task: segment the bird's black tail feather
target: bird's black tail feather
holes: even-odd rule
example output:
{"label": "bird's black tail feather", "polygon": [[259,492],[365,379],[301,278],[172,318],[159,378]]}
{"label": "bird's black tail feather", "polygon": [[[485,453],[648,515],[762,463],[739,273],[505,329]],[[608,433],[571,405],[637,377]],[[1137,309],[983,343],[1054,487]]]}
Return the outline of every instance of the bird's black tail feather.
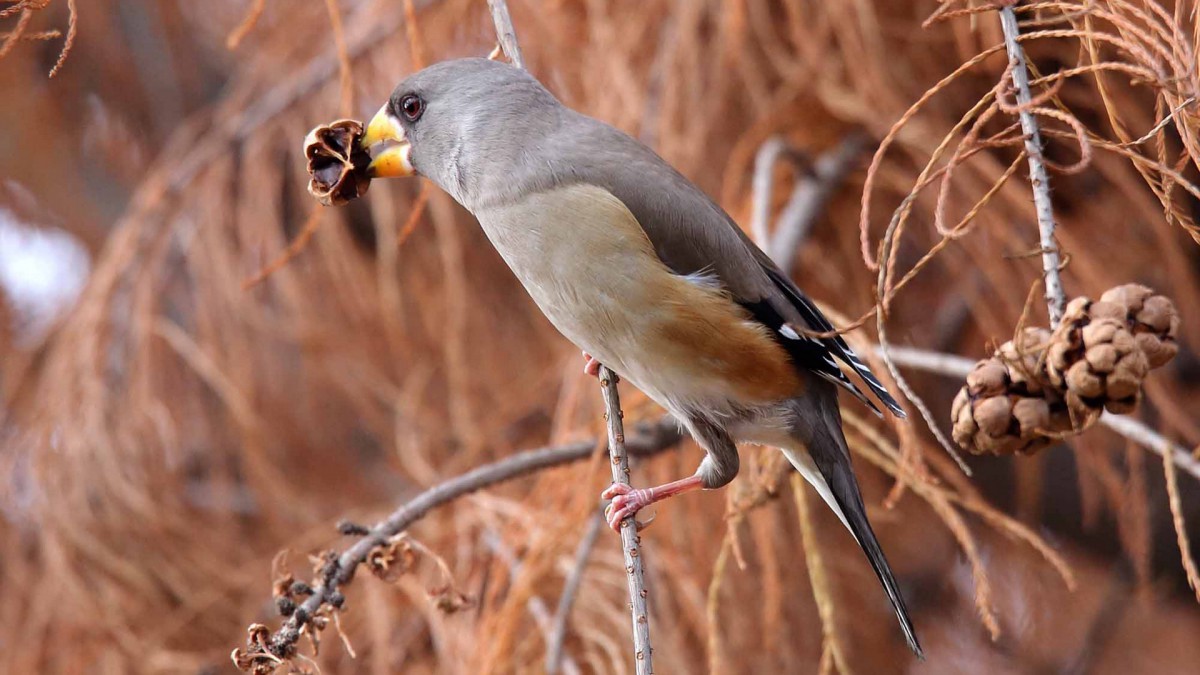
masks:
{"label": "bird's black tail feather", "polygon": [[865,506],[850,461],[848,449],[841,428],[840,414],[836,404],[836,394],[831,388],[825,396],[814,396],[818,392],[812,392],[803,399],[797,401],[800,416],[794,432],[804,444],[814,464],[827,485],[830,495],[840,511],[844,522],[862,549],[883,587],[893,607],[909,647],[922,660],[923,654],[902,595],[891,569],[867,518]]}

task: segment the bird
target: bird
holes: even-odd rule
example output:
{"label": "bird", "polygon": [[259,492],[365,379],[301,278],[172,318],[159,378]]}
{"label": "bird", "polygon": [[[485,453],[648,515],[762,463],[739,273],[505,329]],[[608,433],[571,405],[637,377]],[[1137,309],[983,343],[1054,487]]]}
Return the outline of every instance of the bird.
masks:
{"label": "bird", "polygon": [[904,410],[815,305],[712,199],[652,150],[617,128],[567,107],[526,70],[503,62],[478,57],[436,62],[404,79],[368,124],[359,144],[372,155],[367,171],[372,178],[420,175],[433,182],[473,215],[495,248],[551,324],[583,352],[590,375],[603,364],[670,412],[706,452],[693,476],[644,490],[613,483],[606,491],[608,523],[615,529],[646,505],[692,490],[721,488],[739,471],[738,441],[777,447],[826,502],[859,545],[886,592],[909,647],[920,659],[924,656],[900,589],[870,524],[842,430],[838,390],[846,390],[880,416],[881,410],[838,364],[844,364],[893,415],[905,417]]}

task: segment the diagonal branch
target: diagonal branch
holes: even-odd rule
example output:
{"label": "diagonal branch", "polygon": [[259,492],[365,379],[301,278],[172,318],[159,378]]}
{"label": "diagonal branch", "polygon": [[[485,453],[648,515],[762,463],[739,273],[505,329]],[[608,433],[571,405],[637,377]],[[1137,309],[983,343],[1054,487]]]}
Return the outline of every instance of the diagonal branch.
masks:
{"label": "diagonal branch", "polygon": [[[483,466],[429,488],[401,506],[389,516],[366,530],[366,534],[347,550],[330,558],[312,588],[312,593],[265,643],[266,651],[260,653],[263,659],[286,659],[293,655],[303,627],[324,607],[333,607],[345,600],[338,589],[352,580],[359,566],[366,561],[371,551],[407,529],[433,509],[451,502],[463,496],[505,481],[584,459],[593,454],[597,443],[592,440],[565,445],[526,451]],[[682,437],[668,418],[626,443],[627,450],[639,456],[649,456],[673,447]]]}
{"label": "diagonal branch", "polygon": [[779,214],[776,232],[767,242],[767,252],[785,272],[791,269],[796,255],[817,220],[826,210],[826,205],[854,169],[868,144],[868,138],[860,133],[851,133],[832,148],[818,157],[809,168],[810,175],[797,183],[787,203]]}

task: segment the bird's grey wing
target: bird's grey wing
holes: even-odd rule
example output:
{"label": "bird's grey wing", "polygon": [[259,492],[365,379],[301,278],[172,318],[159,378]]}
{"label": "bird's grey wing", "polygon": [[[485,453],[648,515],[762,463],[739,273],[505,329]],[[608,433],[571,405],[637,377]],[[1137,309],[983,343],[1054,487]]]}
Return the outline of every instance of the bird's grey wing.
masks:
{"label": "bird's grey wing", "polygon": [[561,179],[578,180],[603,186],[624,202],[644,229],[658,256],[677,274],[714,276],[726,291],[757,320],[767,326],[791,356],[797,368],[813,372],[849,391],[876,412],[880,411],[837,365],[838,359],[855,371],[875,395],[895,414],[903,418],[904,410],[841,336],[822,338],[807,337],[797,327],[819,332],[833,331],[833,326],[810,299],[760,250],[716,203],[652,151],[620,131],[581,115],[579,123],[571,131],[571,163],[559,174]]}

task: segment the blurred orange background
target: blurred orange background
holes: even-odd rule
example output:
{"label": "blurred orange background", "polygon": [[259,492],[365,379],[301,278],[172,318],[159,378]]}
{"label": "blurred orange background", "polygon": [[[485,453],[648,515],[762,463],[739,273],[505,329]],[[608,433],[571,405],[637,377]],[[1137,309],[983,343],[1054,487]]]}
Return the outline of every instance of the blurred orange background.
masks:
{"label": "blurred orange background", "polygon": [[[278,552],[299,578],[309,578],[308,554],[348,545],[333,523],[377,520],[423,488],[523,449],[601,437],[600,398],[573,348],[542,318],[467,213],[434,188],[417,211],[420,180],[381,183],[348,208],[322,209],[308,197],[300,142],[310,127],[344,116],[367,119],[405,75],[435,60],[491,52],[496,37],[484,0],[330,0],[326,3],[153,0],[0,3],[0,532],[0,671],[14,673],[235,672],[228,655],[255,622],[278,626],[270,591]],[[911,659],[870,569],[831,513],[811,508],[816,547],[803,546],[795,492],[769,449],[744,448],[742,476],[726,490],[668,501],[644,536],[656,665],[660,673],[1200,673],[1200,608],[1185,575],[1159,456],[1100,426],[1032,457],[968,458],[975,476],[963,477],[915,414],[906,426],[864,420],[849,432],[871,517],[908,596],[928,661]],[[799,245],[790,272],[808,293],[849,321],[874,306],[877,280],[860,253],[860,217],[873,253],[897,209],[947,137],[958,144],[1005,70],[1003,50],[981,58],[911,111],[932,86],[1002,39],[995,12],[981,3],[785,0],[511,0],[512,14],[529,69],[569,105],[624,129],[653,147],[750,229],[755,153],[773,137],[795,151],[771,176],[776,215],[813,160],[854,141],[862,145]],[[1151,376],[1137,418],[1182,447],[1200,446],[1200,250],[1195,239],[1198,64],[1194,7],[1113,1],[1048,3],[1019,11],[1026,29],[1058,31],[1026,43],[1031,62],[1042,75],[1107,62],[1141,67],[1078,70],[1048,97],[1048,158],[1065,165],[1080,159],[1079,129],[1089,147],[1082,171],[1051,175],[1068,295],[1096,296],[1115,284],[1140,281],[1173,298],[1182,317],[1179,357]],[[322,673],[543,673],[547,628],[609,473],[602,456],[462,498],[422,519],[409,533],[430,552],[392,583],[359,574],[340,620],[355,659],[329,629],[316,659]],[[1011,335],[1041,274],[1036,223],[1024,165],[1011,144],[982,148],[917,196],[895,252],[902,273],[942,240],[933,223],[940,203],[954,223],[997,186],[969,226],[896,294],[886,321],[891,342],[978,359]],[[574,672],[632,673],[623,566],[616,537],[604,531],[587,563],[564,651]],[[688,443],[634,467],[634,484],[659,483],[691,472],[701,451]],[[905,370],[944,430],[959,379]],[[1200,484],[1181,470],[1179,514],[1193,542],[1200,537]],[[432,557],[440,556],[471,607],[445,614],[429,596],[444,580]],[[316,232],[289,262],[252,289],[242,284],[276,259],[308,225]],[[627,423],[656,420],[661,412],[628,386],[623,391]],[[72,21],[76,35],[59,73],[49,79]],[[869,184],[871,155],[901,120]],[[865,352],[877,338],[872,320],[853,336]],[[1034,289],[1031,321],[1045,325],[1047,313]],[[1016,119],[1001,113],[985,130],[999,134]],[[814,596],[814,555],[828,571]],[[896,488],[900,472],[915,471],[920,484]]]}

